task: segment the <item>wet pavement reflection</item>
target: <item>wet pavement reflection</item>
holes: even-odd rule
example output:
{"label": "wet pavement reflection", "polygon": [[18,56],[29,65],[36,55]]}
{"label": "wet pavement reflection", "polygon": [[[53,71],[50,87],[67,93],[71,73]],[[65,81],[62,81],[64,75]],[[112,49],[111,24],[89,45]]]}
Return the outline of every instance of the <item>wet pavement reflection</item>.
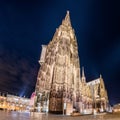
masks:
{"label": "wet pavement reflection", "polygon": [[0,120],[120,120],[120,114],[104,114],[92,115],[76,116],[73,117],[71,116],[55,115],[51,114],[35,113],[33,113],[25,112],[27,113],[23,112],[25,113],[21,112],[7,111],[0,111]]}

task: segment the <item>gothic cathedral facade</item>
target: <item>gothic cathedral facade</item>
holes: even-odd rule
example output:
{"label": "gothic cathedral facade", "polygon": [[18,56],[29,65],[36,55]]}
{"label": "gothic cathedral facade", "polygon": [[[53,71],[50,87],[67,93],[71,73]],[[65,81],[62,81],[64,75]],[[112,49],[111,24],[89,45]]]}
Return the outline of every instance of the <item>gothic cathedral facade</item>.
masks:
{"label": "gothic cathedral facade", "polygon": [[78,54],[78,48],[77,41],[74,30],[72,27],[70,19],[69,11],[67,11],[65,18],[62,22],[62,23],[56,31],[52,39],[49,43],[48,45],[42,45],[42,49],[41,56],[39,61],[40,65],[40,68],[38,74],[35,92],[36,93],[35,102],[35,110],[38,111],[46,111],[52,113],[57,113],[66,114],[68,115],[74,111],[77,111],[84,114],[87,113],[92,112],[94,108],[98,108],[99,110],[104,111],[107,109],[108,101],[107,92],[104,85],[104,82],[101,76],[97,79],[87,83],[85,78],[84,69],[82,69],[82,75],[81,77],[80,62]]}

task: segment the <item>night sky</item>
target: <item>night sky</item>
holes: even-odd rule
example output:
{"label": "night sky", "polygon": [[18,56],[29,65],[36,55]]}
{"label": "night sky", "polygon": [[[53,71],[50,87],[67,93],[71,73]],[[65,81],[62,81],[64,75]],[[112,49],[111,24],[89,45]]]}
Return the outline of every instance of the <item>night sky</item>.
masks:
{"label": "night sky", "polygon": [[52,38],[56,28],[58,28],[66,14],[66,11],[69,10],[71,18],[72,25],[75,31],[78,43],[80,62],[81,67],[84,66],[87,81],[89,81],[98,78],[100,74],[102,74],[108,93],[109,100],[112,105],[120,102],[120,47],[120,3],[115,0],[63,0],[65,1],[57,0],[43,0],[39,1],[35,0],[10,0],[6,1],[1,0],[0,3],[0,91],[4,91],[16,95],[29,97],[34,90],[37,78],[37,74],[39,69],[39,65],[38,61],[40,56],[42,44],[48,44]]}

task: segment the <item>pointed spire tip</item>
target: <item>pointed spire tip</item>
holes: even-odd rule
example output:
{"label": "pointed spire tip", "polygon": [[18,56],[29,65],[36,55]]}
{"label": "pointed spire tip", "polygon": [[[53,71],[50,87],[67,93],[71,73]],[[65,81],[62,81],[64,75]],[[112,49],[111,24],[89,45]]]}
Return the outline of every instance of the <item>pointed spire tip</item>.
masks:
{"label": "pointed spire tip", "polygon": [[69,14],[69,10],[67,10],[67,14]]}
{"label": "pointed spire tip", "polygon": [[82,76],[85,76],[84,69],[84,67],[82,67]]}
{"label": "pointed spire tip", "polygon": [[62,22],[62,25],[71,26],[71,23],[69,11],[68,9],[65,17]]}
{"label": "pointed spire tip", "polygon": [[102,78],[102,75],[100,73],[100,78]]}

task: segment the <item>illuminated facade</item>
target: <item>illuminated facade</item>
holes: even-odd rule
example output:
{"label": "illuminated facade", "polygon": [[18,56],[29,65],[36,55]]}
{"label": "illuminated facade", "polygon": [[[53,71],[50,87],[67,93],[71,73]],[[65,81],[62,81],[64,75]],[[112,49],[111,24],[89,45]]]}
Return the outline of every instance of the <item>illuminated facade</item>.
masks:
{"label": "illuminated facade", "polygon": [[5,94],[0,92],[0,109],[6,109],[7,108],[6,105],[7,101],[6,103],[7,99],[6,94],[7,96],[6,92]]}
{"label": "illuminated facade", "polygon": [[30,99],[28,98],[16,96],[8,94],[7,97],[7,101],[6,99],[7,104],[7,108],[8,110],[21,111],[30,111]]}
{"label": "illuminated facade", "polygon": [[[35,102],[35,110],[38,111],[48,111],[52,113],[61,113],[69,115],[71,113],[75,110],[79,111],[81,113],[87,113],[92,111],[94,105],[92,104],[94,103],[96,98],[94,97],[93,92],[96,88],[97,87],[94,88],[92,83],[86,83],[86,77],[85,79],[84,68],[82,71],[82,77],[80,73],[81,72],[80,67],[80,63],[78,53],[78,48],[77,41],[74,30],[71,25],[70,17],[69,15],[69,11],[67,11],[65,18],[62,22],[62,23],[56,31],[54,35],[52,40],[50,41],[48,45],[42,45],[42,49],[41,56],[39,62],[41,67],[40,68],[38,74],[35,93],[36,93]],[[107,94],[106,92],[105,96],[106,101],[104,102],[108,102],[107,99]],[[105,93],[105,88],[103,88]]]}
{"label": "illuminated facade", "polygon": [[13,111],[30,111],[31,108],[30,103],[30,99],[23,97],[16,96],[8,94],[4,95],[0,95],[0,109],[4,110]]}
{"label": "illuminated facade", "polygon": [[120,113],[120,103],[116,104],[113,106],[113,112],[115,112],[116,114],[116,112]]}

